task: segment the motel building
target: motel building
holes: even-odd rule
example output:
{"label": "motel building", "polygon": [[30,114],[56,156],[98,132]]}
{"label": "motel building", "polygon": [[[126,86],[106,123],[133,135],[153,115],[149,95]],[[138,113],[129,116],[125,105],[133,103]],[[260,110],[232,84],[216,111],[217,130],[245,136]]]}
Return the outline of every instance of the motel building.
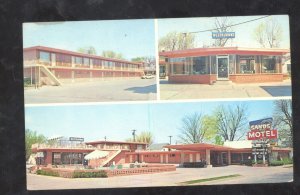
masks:
{"label": "motel building", "polygon": [[164,75],[168,76],[168,80],[173,83],[185,83],[208,84],[212,84],[216,82],[229,81],[236,83],[251,83],[274,82],[281,82],[288,77],[288,72],[283,70],[284,60],[289,53],[289,49],[267,48],[252,48],[230,47],[223,47],[221,48],[199,48],[174,51],[163,51],[159,53],[160,59],[160,75]]}
{"label": "motel building", "polygon": [[50,85],[60,85],[65,82],[90,81],[97,79],[105,79],[109,78],[116,79],[140,77],[144,74],[144,65],[140,63],[117,59],[107,58],[99,56],[53,48],[41,46],[35,46],[23,49],[24,67],[24,80],[28,82],[39,86],[43,84]]}
{"label": "motel building", "polygon": [[[190,165],[198,163],[199,167],[211,167],[231,165],[241,165],[249,163],[249,161],[253,160],[252,149],[252,140],[236,141],[226,141],[223,146],[204,143],[191,144],[173,145],[166,144],[160,148],[148,147],[146,143],[113,141],[105,141],[83,142],[82,138],[78,139],[70,138],[58,138],[51,145],[41,144],[34,144],[32,147],[32,158],[36,160],[34,164],[42,166],[52,165],[75,166],[86,165],[93,168],[104,167],[108,167],[112,165],[130,164],[134,163],[173,164],[185,167],[185,165]],[[292,148],[280,148],[274,146],[270,148],[269,159],[290,158],[292,154]]]}

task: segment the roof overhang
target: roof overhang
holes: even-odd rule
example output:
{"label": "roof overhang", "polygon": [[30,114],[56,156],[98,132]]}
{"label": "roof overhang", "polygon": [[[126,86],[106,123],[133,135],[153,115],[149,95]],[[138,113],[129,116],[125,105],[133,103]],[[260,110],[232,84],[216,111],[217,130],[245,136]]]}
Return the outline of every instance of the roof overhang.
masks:
{"label": "roof overhang", "polygon": [[244,55],[284,55],[290,52],[289,49],[269,48],[249,48],[229,47],[223,47],[221,48],[199,48],[183,50],[172,51],[160,52],[159,55],[162,56],[171,58],[180,57],[188,57],[199,56],[220,55],[227,55],[231,54]]}

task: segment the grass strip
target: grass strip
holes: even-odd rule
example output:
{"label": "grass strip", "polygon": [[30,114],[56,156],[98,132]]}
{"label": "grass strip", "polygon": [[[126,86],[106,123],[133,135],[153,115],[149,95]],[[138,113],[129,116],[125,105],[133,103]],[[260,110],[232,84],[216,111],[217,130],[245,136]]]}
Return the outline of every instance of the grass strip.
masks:
{"label": "grass strip", "polygon": [[193,180],[182,182],[180,183],[183,184],[193,184],[200,183],[204,182],[217,180],[229,178],[232,178],[242,176],[238,174],[232,174],[234,175],[229,175],[216,177],[208,178],[203,179]]}

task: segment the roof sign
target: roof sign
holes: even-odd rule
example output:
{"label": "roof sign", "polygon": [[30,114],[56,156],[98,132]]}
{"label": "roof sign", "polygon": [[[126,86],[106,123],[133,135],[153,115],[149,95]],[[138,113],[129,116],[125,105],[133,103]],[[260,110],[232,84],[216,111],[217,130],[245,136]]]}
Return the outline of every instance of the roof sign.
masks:
{"label": "roof sign", "polygon": [[215,39],[230,38],[235,38],[235,32],[212,32],[212,38]]}

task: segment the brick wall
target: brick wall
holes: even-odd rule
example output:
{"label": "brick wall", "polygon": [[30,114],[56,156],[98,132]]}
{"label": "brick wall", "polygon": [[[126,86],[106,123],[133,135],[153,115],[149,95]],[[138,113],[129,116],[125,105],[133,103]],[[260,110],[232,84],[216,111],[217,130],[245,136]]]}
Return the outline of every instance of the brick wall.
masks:
{"label": "brick wall", "polygon": [[252,83],[275,82],[279,82],[283,81],[283,74],[237,74],[235,75],[229,75],[229,80],[236,83]]}
{"label": "brick wall", "polygon": [[169,76],[169,80],[170,82],[179,83],[186,83],[203,84],[211,84],[215,81],[217,76],[215,75],[171,75]]}

